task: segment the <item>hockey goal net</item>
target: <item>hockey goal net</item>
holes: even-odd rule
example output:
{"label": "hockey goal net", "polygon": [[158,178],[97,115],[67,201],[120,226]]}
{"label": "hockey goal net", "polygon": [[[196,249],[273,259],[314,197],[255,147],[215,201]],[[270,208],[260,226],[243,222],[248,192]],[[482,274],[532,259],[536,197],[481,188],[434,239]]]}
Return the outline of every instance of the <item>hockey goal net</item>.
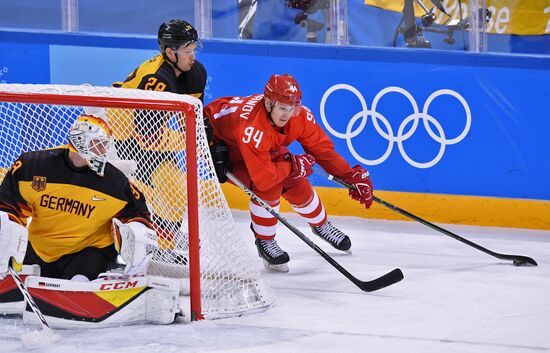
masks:
{"label": "hockey goal net", "polygon": [[195,319],[211,319],[232,316],[269,307],[274,301],[272,294],[260,277],[257,260],[247,248],[250,243],[243,234],[238,234],[231,213],[216,177],[209,150],[202,118],[202,103],[194,97],[163,92],[89,86],[0,84],[0,181],[4,178],[6,171],[21,153],[51,148],[68,143],[68,130],[76,118],[83,113],[106,116],[113,133],[114,147],[112,154],[113,164],[123,170],[145,195],[157,231],[158,245],[149,267],[149,274],[190,279],[191,316]]}

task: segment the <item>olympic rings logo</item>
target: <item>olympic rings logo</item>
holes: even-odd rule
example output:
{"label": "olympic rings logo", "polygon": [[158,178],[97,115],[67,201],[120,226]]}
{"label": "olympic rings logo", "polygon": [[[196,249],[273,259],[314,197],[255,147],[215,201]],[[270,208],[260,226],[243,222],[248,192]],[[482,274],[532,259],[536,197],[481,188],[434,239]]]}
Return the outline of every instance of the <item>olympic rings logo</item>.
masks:
{"label": "olympic rings logo", "polygon": [[[383,163],[390,155],[396,142],[402,157],[411,165],[417,168],[430,168],[439,162],[443,156],[447,145],[453,145],[463,140],[471,128],[471,113],[469,105],[459,93],[449,89],[441,89],[431,94],[426,101],[421,113],[413,96],[406,90],[400,87],[393,86],[382,89],[374,98],[370,111],[362,94],[353,86],[346,84],[336,84],[328,89],[322,97],[320,105],[320,115],[323,122],[328,131],[337,138],[345,139],[348,147],[353,156],[362,163],[368,165],[375,165]],[[457,99],[463,106],[466,116],[466,122],[463,130],[458,136],[448,139],[441,124],[428,112],[430,105],[438,96],[449,95]],[[338,90],[346,90],[351,92],[359,99],[362,109],[351,118],[344,133],[336,131],[328,122],[325,112],[326,101],[331,94]],[[432,160],[424,163],[413,160],[404,149],[403,143],[415,133],[420,120],[431,138],[440,144],[439,152]],[[376,111],[380,99],[386,94],[391,92],[399,93],[408,99],[413,109],[413,113],[406,117],[400,124],[396,135],[394,135],[393,129],[386,117]],[[388,146],[383,155],[376,159],[366,159],[359,155],[352,144],[352,139],[361,133],[367,124],[369,116],[372,117],[372,122],[377,133],[388,141]],[[362,119],[356,129],[352,129],[358,119]],[[406,132],[405,129],[412,120],[412,126]],[[437,131],[433,131],[430,122]],[[381,128],[380,123],[384,126],[385,130]]]}

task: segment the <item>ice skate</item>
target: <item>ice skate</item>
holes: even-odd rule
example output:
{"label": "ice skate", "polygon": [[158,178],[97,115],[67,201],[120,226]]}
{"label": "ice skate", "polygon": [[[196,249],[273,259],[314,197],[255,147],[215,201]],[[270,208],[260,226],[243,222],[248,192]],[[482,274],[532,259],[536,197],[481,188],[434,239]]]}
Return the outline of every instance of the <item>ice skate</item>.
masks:
{"label": "ice skate", "polygon": [[270,270],[282,272],[288,272],[289,270],[288,264],[289,260],[288,254],[279,247],[277,243],[274,239],[269,240],[265,240],[257,238],[255,242],[258,249],[258,254],[263,260],[265,267]]}
{"label": "ice skate", "polygon": [[337,228],[332,225],[330,221],[327,220],[323,225],[315,227],[311,227],[314,234],[320,237],[327,242],[337,249],[351,254],[351,241],[349,237]]}

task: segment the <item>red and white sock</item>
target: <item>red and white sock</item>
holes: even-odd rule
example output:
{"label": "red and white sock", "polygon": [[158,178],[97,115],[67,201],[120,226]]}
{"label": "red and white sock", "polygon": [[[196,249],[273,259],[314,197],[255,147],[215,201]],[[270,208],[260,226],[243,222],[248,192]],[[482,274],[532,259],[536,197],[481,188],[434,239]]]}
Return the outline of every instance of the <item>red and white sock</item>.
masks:
{"label": "red and white sock", "polygon": [[312,226],[319,226],[325,223],[327,219],[327,216],[323,204],[314,189],[313,191],[312,199],[308,202],[303,205],[292,205],[293,209],[301,216]]}
{"label": "red and white sock", "polygon": [[[249,204],[250,214],[251,214],[252,226],[253,231],[256,237],[265,240],[270,240],[274,238],[277,230],[278,219],[273,216],[265,209],[252,199]],[[277,212],[279,212],[280,202],[269,202],[270,206]]]}

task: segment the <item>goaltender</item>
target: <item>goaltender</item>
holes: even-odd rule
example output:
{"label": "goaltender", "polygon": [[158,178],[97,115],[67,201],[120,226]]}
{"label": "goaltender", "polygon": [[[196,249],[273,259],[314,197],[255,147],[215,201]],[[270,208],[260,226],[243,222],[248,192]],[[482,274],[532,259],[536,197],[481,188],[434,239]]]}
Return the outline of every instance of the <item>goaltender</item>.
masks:
{"label": "goaltender", "polygon": [[[141,322],[172,323],[178,311],[176,301],[178,289],[170,278],[154,280],[161,288],[154,288],[146,274],[148,264],[156,248],[156,234],[151,228],[150,214],[143,195],[120,170],[116,169],[108,160],[112,143],[112,133],[103,116],[81,114],[70,128],[68,145],[52,149],[23,153],[10,168],[0,186],[0,286],[0,307],[14,308],[14,294],[2,289],[13,287],[12,277],[7,275],[9,265],[20,270],[21,275],[32,275],[37,273],[24,273],[30,266],[19,266],[21,262],[26,265],[39,265],[41,277],[27,277],[26,286],[53,327],[89,326],[94,327],[109,326]],[[126,264],[123,274],[114,273],[99,275],[114,267],[119,252]],[[28,311],[23,311],[24,320]],[[112,291],[125,288],[129,290]]]}
{"label": "goaltender", "polygon": [[[106,122],[92,115],[80,115],[70,129],[68,146],[53,149],[24,153],[17,159],[6,175],[0,187],[0,235],[0,273],[6,273],[10,255],[14,256],[13,250],[17,242],[25,242],[28,228],[28,244],[23,264],[39,264],[42,275],[46,277],[85,281],[92,280],[114,264],[117,256],[111,229],[112,219],[116,218],[128,226],[145,232],[145,228],[150,228],[150,217],[143,194],[131,184],[123,173],[107,162],[111,141],[111,132]],[[26,229],[27,221],[31,216],[32,221]],[[22,261],[20,255],[16,259]]]}

